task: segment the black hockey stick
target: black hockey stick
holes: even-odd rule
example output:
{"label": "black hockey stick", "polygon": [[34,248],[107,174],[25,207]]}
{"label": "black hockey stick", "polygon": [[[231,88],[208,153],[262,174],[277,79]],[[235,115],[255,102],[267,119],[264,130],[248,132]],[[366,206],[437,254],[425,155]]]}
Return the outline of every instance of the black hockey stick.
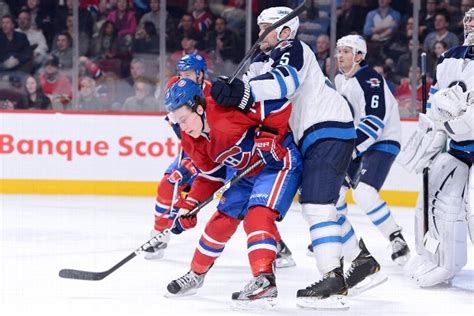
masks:
{"label": "black hockey stick", "polygon": [[[137,256],[140,252],[145,251],[151,247],[162,241],[165,236],[171,233],[171,229],[167,228],[162,232],[153,237],[108,270],[100,272],[95,272],[71,269],[63,269],[59,271],[59,276],[62,278],[82,280],[89,280],[94,281],[103,279],[112,273],[132,259]],[[223,193],[238,181],[263,164],[263,160],[259,160],[246,169],[240,173],[237,174],[229,180],[209,198],[200,204],[186,215],[188,216],[195,215],[204,207],[214,200],[221,197]]]}
{"label": "black hockey stick", "polygon": [[311,6],[312,0],[305,0],[304,2],[287,15],[274,23],[270,26],[259,36],[257,40],[254,44],[246,54],[232,74],[228,79],[228,83],[230,84],[242,70],[247,62],[254,54],[259,47],[260,44],[270,32],[289,21],[308,9]]}
{"label": "black hockey stick", "polygon": [[[423,236],[428,232],[428,228],[429,222],[428,224],[429,190],[429,175],[428,177],[429,169],[424,167],[423,172],[423,188],[422,186],[423,194]],[[427,100],[428,98],[426,89],[427,87],[426,77],[427,67],[427,56],[424,51],[421,55],[421,69],[422,91],[422,113],[426,113],[427,109]]]}

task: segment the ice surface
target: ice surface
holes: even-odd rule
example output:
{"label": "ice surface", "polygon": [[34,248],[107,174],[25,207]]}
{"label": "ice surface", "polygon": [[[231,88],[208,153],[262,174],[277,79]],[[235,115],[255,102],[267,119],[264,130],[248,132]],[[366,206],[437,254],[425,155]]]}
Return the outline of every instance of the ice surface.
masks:
{"label": "ice surface", "polygon": [[[81,281],[58,278],[58,270],[65,268],[95,271],[107,270],[149,239],[149,233],[153,223],[154,198],[137,198],[82,196],[40,196],[0,195],[1,244],[0,249],[0,315],[80,315],[84,316],[107,315],[165,315],[249,315],[244,312],[230,310],[230,293],[241,289],[251,277],[247,259],[245,235],[241,227],[205,279],[205,283],[196,296],[176,299],[163,298],[166,285],[173,279],[187,272],[196,243],[213,208],[207,208],[200,214],[198,227],[173,238],[161,261],[146,261],[140,255],[101,281]],[[307,286],[318,278],[314,258],[306,256],[306,247],[309,242],[309,233],[300,213],[298,204],[294,204],[284,221],[278,225],[283,238],[293,252],[297,267],[277,271],[277,281],[279,293],[278,304],[275,309],[259,313],[268,315],[474,315],[474,253],[472,244],[468,241],[468,265],[453,281],[453,285],[428,289],[420,289],[402,274],[402,269],[390,261],[390,246],[365,215],[354,207],[350,207],[349,217],[358,235],[363,237],[367,246],[382,265],[382,269],[390,279],[380,286],[348,300],[350,311],[316,311],[299,309],[295,303],[296,290]],[[413,209],[395,208],[392,213],[399,224],[404,227],[404,234],[413,248]]]}

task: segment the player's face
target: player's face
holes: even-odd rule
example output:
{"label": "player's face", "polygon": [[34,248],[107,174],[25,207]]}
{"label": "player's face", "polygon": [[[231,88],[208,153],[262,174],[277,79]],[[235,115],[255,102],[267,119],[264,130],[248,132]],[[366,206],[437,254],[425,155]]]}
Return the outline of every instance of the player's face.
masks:
{"label": "player's face", "polygon": [[337,50],[336,58],[337,58],[338,67],[344,71],[344,72],[348,72],[352,69],[353,63],[353,57],[354,57],[352,48],[348,47],[338,47]]}
{"label": "player's face", "polygon": [[[260,44],[260,49],[265,52],[269,51],[275,47],[277,45],[278,41],[277,34],[276,30],[273,30],[266,36]],[[259,35],[260,37],[263,33],[271,24],[267,23],[263,23],[259,25],[260,30]]]}
{"label": "player's face", "polygon": [[178,123],[182,131],[194,138],[198,138],[203,130],[203,124],[201,118],[197,113],[192,111],[188,106],[182,106],[176,110],[172,113],[173,115],[174,121]]}
{"label": "player's face", "polygon": [[186,78],[190,79],[196,83],[198,83],[198,79],[195,70],[187,70],[185,71],[180,71],[178,74],[179,77],[182,78]]}

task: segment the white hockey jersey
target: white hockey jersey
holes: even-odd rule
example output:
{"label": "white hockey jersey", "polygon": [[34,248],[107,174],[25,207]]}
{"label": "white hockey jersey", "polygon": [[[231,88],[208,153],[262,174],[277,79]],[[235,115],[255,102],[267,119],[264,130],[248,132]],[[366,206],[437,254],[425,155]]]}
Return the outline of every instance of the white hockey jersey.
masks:
{"label": "white hockey jersey", "polygon": [[[469,91],[474,91],[474,54],[468,50],[471,48],[467,46],[457,46],[443,53],[438,60],[438,64],[436,70],[436,74],[430,92],[430,96],[434,94],[439,90],[458,85],[462,88],[464,92]],[[449,144],[449,152],[455,156],[468,160],[474,161],[474,139],[473,130],[469,133],[456,133],[454,126],[455,121],[451,122],[449,121],[440,126],[447,134],[451,140]],[[429,109],[431,105],[428,99],[427,108],[427,114],[430,114]],[[470,121],[471,126],[474,126],[474,122]]]}
{"label": "white hockey jersey", "polygon": [[335,79],[335,84],[338,92],[342,94],[353,108],[357,135],[356,148],[359,154],[362,154],[369,149],[383,151],[396,155],[400,152],[401,125],[398,107],[398,103],[388,87],[383,77],[367,65],[363,65],[359,71],[354,74],[351,78],[346,78],[343,74],[338,74]]}
{"label": "white hockey jersey", "polygon": [[345,99],[337,92],[329,80],[324,77],[314,54],[308,45],[298,40],[286,40],[280,42],[269,54],[259,53],[254,59],[243,79],[250,84],[255,101],[270,100],[288,98],[292,103],[293,107],[289,123],[303,155],[310,145],[322,139],[328,138],[345,139],[355,139],[356,135],[353,123],[353,117],[349,106]]}

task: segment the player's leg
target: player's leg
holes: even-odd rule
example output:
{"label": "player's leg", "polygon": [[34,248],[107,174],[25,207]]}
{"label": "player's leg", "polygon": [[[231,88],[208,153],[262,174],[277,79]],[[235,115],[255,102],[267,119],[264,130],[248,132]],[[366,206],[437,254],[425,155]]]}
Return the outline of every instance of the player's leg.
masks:
{"label": "player's leg", "polygon": [[351,158],[354,145],[353,141],[325,140],[314,144],[306,151],[304,159],[302,188],[300,200],[302,207],[302,213],[309,226],[313,249],[318,269],[322,276],[322,279],[297,292],[297,304],[302,307],[323,308],[346,308],[341,298],[347,294],[347,287],[344,279],[342,262],[341,258],[342,254],[343,235],[342,226],[346,219],[338,214],[335,204],[338,200],[339,192],[344,180]]}
{"label": "player's leg", "polygon": [[[422,240],[417,239],[424,242],[421,246],[421,260],[417,260],[418,268],[414,269],[413,275],[419,286],[424,287],[432,286],[450,280],[467,263],[467,255],[466,228],[464,206],[465,208],[464,198],[469,170],[468,165],[447,153],[442,153],[435,158],[430,168],[429,187],[429,198],[428,231]],[[423,229],[423,225],[416,225],[415,230]]]}
{"label": "player's leg", "polygon": [[360,181],[356,189],[353,190],[353,195],[356,205],[364,211],[386,239],[392,244],[392,252],[391,259],[401,265],[407,262],[409,255],[409,248],[404,238],[401,233],[401,228],[395,221],[386,202],[381,199],[379,192],[388,174],[392,164],[396,156],[390,153],[374,150],[370,150],[363,155]]}

